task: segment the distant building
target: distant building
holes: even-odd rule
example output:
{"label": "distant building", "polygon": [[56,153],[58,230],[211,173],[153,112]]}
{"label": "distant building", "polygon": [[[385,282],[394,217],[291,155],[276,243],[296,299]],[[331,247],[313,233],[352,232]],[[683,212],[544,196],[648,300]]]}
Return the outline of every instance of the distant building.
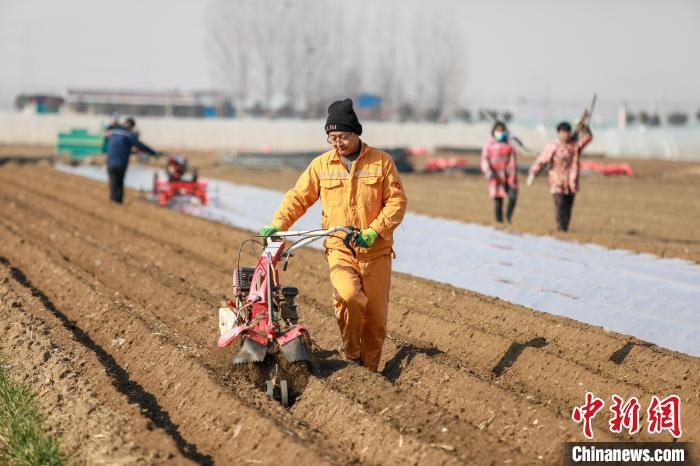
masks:
{"label": "distant building", "polygon": [[144,116],[165,116],[198,118],[235,117],[235,109],[230,99],[226,94],[216,91],[193,91],[189,92],[173,91],[155,92],[143,91],[110,90],[90,89],[68,89],[65,101],[65,112],[108,115],[116,112],[123,115]]}
{"label": "distant building", "polygon": [[30,95],[21,94],[15,100],[15,107],[20,111],[24,113],[34,113],[39,114],[58,113],[64,103],[63,97],[55,95],[43,94],[28,94]]}

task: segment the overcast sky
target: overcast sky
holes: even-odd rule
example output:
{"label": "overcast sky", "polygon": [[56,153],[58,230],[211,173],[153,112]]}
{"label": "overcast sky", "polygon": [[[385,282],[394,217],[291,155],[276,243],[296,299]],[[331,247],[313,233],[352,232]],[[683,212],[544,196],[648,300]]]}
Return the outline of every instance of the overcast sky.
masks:
{"label": "overcast sky", "polygon": [[[492,101],[505,102],[521,96],[535,101],[547,97],[557,101],[586,101],[595,90],[604,101],[615,102],[626,99],[637,104],[700,108],[700,0],[583,0],[399,1],[359,0],[351,2],[320,0],[328,3],[327,17],[346,14],[345,8],[352,8],[356,14],[372,17],[372,27],[391,22],[395,9],[422,8],[448,15],[462,28],[466,45],[465,61],[467,70],[463,94],[466,102]],[[197,89],[215,87],[208,50],[207,20],[209,3],[205,0],[146,0],[118,2],[97,0],[0,0],[0,109],[10,108],[15,95],[22,92],[62,92],[68,87],[86,87],[144,89]],[[352,47],[355,36],[347,36],[347,47]]]}

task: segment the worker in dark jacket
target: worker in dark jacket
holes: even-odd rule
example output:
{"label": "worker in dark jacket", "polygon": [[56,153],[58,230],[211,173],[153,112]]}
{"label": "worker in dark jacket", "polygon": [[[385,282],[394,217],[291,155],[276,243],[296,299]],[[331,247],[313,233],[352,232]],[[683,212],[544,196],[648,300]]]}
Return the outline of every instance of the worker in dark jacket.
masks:
{"label": "worker in dark jacket", "polygon": [[124,179],[128,165],[131,152],[134,146],[150,155],[157,156],[158,154],[148,146],[139,141],[138,137],[134,131],[135,123],[134,118],[127,118],[124,123],[123,127],[117,127],[110,130],[108,144],[107,167],[109,178],[110,198],[112,202],[118,203],[122,203],[123,199],[123,191]]}

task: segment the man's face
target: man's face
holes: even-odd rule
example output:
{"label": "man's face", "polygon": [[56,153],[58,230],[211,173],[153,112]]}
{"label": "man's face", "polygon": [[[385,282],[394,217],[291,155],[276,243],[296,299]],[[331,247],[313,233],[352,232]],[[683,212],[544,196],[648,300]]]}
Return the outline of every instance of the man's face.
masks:
{"label": "man's face", "polygon": [[558,134],[559,140],[564,143],[569,142],[571,135],[572,134],[568,131],[562,130],[558,132]]}
{"label": "man's face", "polygon": [[334,147],[341,156],[347,156],[356,152],[359,146],[359,135],[351,132],[333,131],[329,133],[327,141]]}

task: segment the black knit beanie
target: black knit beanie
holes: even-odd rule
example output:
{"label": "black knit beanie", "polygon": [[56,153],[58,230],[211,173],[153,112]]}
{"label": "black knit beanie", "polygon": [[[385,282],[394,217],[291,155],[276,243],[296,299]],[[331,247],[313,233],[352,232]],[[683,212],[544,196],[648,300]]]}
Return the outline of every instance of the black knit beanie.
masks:
{"label": "black knit beanie", "polygon": [[361,135],[362,133],[362,127],[354,110],[353,109],[353,103],[351,99],[348,98],[342,101],[336,101],[331,104],[328,109],[328,115],[325,127],[326,134],[333,131],[349,131]]}

